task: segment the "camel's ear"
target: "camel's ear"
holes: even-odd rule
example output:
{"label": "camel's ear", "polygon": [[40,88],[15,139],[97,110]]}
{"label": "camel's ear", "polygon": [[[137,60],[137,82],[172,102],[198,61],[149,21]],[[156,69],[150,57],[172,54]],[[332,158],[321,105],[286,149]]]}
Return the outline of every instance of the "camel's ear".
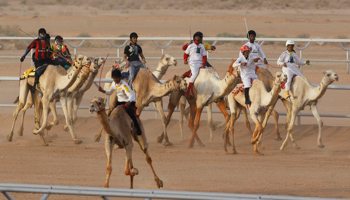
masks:
{"label": "camel's ear", "polygon": [[326,75],[327,72],[326,71],[322,71],[323,75]]}

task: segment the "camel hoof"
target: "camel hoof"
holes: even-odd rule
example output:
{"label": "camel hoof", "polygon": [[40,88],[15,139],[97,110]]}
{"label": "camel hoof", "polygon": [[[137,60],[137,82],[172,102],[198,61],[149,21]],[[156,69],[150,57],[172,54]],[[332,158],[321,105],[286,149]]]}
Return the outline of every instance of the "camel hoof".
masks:
{"label": "camel hoof", "polygon": [[159,179],[157,179],[155,180],[158,188],[159,188],[163,187],[163,181]]}
{"label": "camel hoof", "polygon": [[294,149],[300,149],[300,147],[296,145],[294,145]]}
{"label": "camel hoof", "polygon": [[282,151],[286,150],[285,149],[285,146],[281,146],[280,149]]}
{"label": "camel hoof", "polygon": [[41,145],[45,146],[49,146],[49,144],[45,143]]}
{"label": "camel hoof", "polygon": [[76,139],[75,139],[72,141],[76,144],[81,144],[82,142],[82,140]]}
{"label": "camel hoof", "polygon": [[201,144],[198,145],[201,147],[205,147],[205,145],[201,143]]}
{"label": "camel hoof", "polygon": [[53,125],[48,125],[46,128],[46,130],[51,130],[52,126]]}
{"label": "camel hoof", "polygon": [[163,136],[159,136],[158,138],[157,136],[157,141],[158,143],[162,143],[163,139]]}
{"label": "camel hoof", "polygon": [[69,130],[68,126],[66,124],[64,127],[64,131],[68,132]]}
{"label": "camel hoof", "polygon": [[104,185],[105,188],[109,188],[109,185],[107,184]]}
{"label": "camel hoof", "polygon": [[138,175],[139,172],[138,171],[136,168],[132,168],[130,172],[132,175]]}
{"label": "camel hoof", "polygon": [[169,142],[164,142],[163,145],[166,146],[173,146],[173,143]]}
{"label": "camel hoof", "polygon": [[94,136],[94,140],[95,142],[99,142],[101,137],[100,136],[99,134],[98,134]]}
{"label": "camel hoof", "polygon": [[252,138],[250,142],[250,143],[254,145],[256,142],[257,144],[257,140],[253,138]]}
{"label": "camel hoof", "polygon": [[274,139],[277,141],[281,141],[283,139],[280,137]]}
{"label": "camel hoof", "polygon": [[265,155],[259,152],[255,152],[253,153],[257,156],[262,156]]}
{"label": "camel hoof", "polygon": [[19,130],[18,133],[19,136],[23,136],[23,130]]}
{"label": "camel hoof", "polygon": [[38,135],[38,130],[37,129],[33,129],[32,133],[35,135]]}
{"label": "camel hoof", "polygon": [[320,148],[324,148],[326,146],[322,144],[321,144],[317,146]]}
{"label": "camel hoof", "polygon": [[9,134],[7,137],[7,140],[10,142],[12,142],[12,138]]}

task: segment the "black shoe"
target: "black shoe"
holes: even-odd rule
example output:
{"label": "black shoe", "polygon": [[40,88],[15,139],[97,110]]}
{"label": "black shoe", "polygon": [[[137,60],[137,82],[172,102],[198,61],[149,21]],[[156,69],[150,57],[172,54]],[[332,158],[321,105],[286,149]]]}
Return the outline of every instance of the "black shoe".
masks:
{"label": "black shoe", "polygon": [[31,93],[35,93],[36,88],[36,84],[34,84],[34,85],[31,89]]}
{"label": "black shoe", "polygon": [[137,131],[137,135],[142,135],[142,134],[141,130],[138,129]]}

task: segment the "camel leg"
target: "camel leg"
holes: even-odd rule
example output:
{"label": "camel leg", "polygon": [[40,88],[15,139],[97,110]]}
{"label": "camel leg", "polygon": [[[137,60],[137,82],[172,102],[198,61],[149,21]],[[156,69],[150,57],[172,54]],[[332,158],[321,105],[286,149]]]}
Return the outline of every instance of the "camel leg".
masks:
{"label": "camel leg", "polygon": [[317,145],[319,148],[323,148],[325,147],[322,143],[322,137],[321,139],[322,132],[322,128],[323,124],[322,120],[319,115],[318,111],[317,106],[318,105],[315,104],[311,105],[311,109],[313,114],[317,121],[319,130],[318,133]]}
{"label": "camel leg", "polygon": [[[227,111],[226,108],[224,100],[221,101],[216,103],[219,109],[224,116],[225,118],[225,124],[227,124],[230,119],[230,116]],[[227,142],[228,141],[230,140],[227,138]],[[226,136],[227,137],[228,137],[228,135],[227,133]],[[230,145],[229,142],[228,143],[228,145]]]}
{"label": "camel leg", "polygon": [[[253,130],[252,132],[251,127],[248,117],[247,110],[248,109],[244,108],[242,110],[245,121],[245,124],[247,128],[249,131],[250,135],[253,135]],[[240,114],[240,112],[238,112],[238,117]]]}
{"label": "camel leg", "polygon": [[[146,160],[149,165],[151,168],[152,172],[154,176],[154,179],[158,188],[163,187],[163,181],[158,178],[160,177],[157,176],[152,164],[152,160],[148,152],[148,145],[147,140],[145,134],[143,134],[141,135],[137,135],[136,140],[139,144],[141,149],[144,153],[146,157]],[[142,123],[140,119],[139,122],[139,124],[142,131],[144,133],[144,128]]]}
{"label": "camel leg", "polygon": [[70,119],[68,115],[67,106],[67,95],[65,95],[61,97],[60,100],[66,121],[67,126],[68,124],[69,130],[70,132],[74,143],[77,144],[81,144],[82,142],[82,140],[77,139],[76,135],[75,134],[74,126]]}
{"label": "camel leg", "polygon": [[183,127],[183,121],[185,114],[186,99],[183,95],[180,99],[179,104],[178,104],[180,108],[180,118],[179,122],[180,128],[181,140],[184,140]]}
{"label": "camel leg", "polygon": [[252,138],[250,142],[252,143],[250,144],[255,144],[258,140],[259,139],[262,132],[263,132],[263,128],[259,120],[257,115],[254,113],[250,113],[250,115],[251,119],[255,122],[256,126],[256,127],[253,134]]}
{"label": "camel leg", "polygon": [[43,130],[44,131],[47,125],[49,108],[49,98],[45,96],[42,99],[41,104],[42,102],[42,106],[41,107],[39,101],[34,101],[35,105],[34,104],[35,114],[35,123],[39,123],[41,117],[39,116],[43,116],[43,121],[42,125],[38,128],[33,130],[33,134],[39,134],[43,145],[45,146],[49,145],[45,142]]}
{"label": "camel leg", "polygon": [[194,136],[196,131],[194,127],[194,119],[196,116],[196,103],[194,101],[190,100],[189,102],[190,106],[190,114],[189,125],[188,125],[191,131],[192,131],[192,135],[190,139],[190,142],[188,148],[192,148],[194,143]]}
{"label": "camel leg", "polygon": [[212,113],[212,104],[209,104],[207,107],[207,109],[208,123],[210,134],[210,142],[213,142],[213,128]]}
{"label": "camel leg", "polygon": [[18,133],[19,136],[23,136],[24,124],[24,120],[26,111],[30,108],[31,108],[33,104],[34,104],[33,99],[31,92],[28,92],[27,101],[25,105],[21,111],[22,113],[22,115],[20,127],[17,133]]}
{"label": "camel leg", "polygon": [[27,80],[24,80],[20,81],[20,91],[19,96],[18,105],[14,111],[13,114],[13,121],[12,126],[10,132],[7,136],[7,139],[10,143],[12,140],[14,129],[15,123],[18,116],[18,114],[22,109],[25,105],[26,103],[29,90],[29,88],[27,84]]}
{"label": "camel leg", "polygon": [[105,148],[107,159],[106,177],[106,181],[105,182],[104,187],[109,187],[109,182],[112,171],[112,153],[113,147],[115,143],[112,137],[111,137],[107,134],[105,134]]}
{"label": "camel leg", "polygon": [[163,126],[164,138],[165,140],[163,144],[165,146],[172,146],[173,144],[169,141],[167,133],[167,128],[168,122],[166,118],[165,117],[163,109],[163,104],[162,100],[156,102],[156,106],[160,115],[161,115],[161,118]]}
{"label": "camel leg", "polygon": [[293,135],[292,137],[292,132],[298,109],[294,109],[294,107],[291,113],[291,116],[290,121],[288,125],[286,138],[285,139],[280,148],[280,150],[284,150],[287,144],[287,143],[288,138],[289,136],[293,143],[293,147],[296,149],[299,149],[300,148],[296,143],[294,140]]}
{"label": "camel leg", "polygon": [[50,102],[49,106],[53,116],[53,121],[48,123],[48,127],[47,125],[46,129],[49,130],[51,129],[53,125],[58,125],[58,120],[56,106],[56,102],[55,100],[52,102]]}
{"label": "camel leg", "polygon": [[132,160],[132,143],[125,146],[126,156],[125,170],[124,173],[125,175],[129,175],[130,177],[130,189],[133,189],[133,180],[134,176],[138,174],[138,170],[137,169],[133,167]]}
{"label": "camel leg", "polygon": [[203,144],[198,136],[197,131],[199,127],[200,119],[203,108],[203,107],[201,108],[197,108],[197,111],[195,120],[194,125],[194,129],[195,131],[193,133],[192,138],[195,138],[197,141],[200,147],[204,147],[205,145]]}

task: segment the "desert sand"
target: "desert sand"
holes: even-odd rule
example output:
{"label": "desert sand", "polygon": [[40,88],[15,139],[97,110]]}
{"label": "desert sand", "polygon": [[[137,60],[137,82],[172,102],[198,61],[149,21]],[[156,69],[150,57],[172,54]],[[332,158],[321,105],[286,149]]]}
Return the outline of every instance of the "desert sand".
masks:
{"label": "desert sand", "polygon": [[[347,1],[312,1],[308,4],[303,1],[241,1],[169,1],[77,1],[68,5],[68,1],[0,1],[0,36],[26,36],[20,29],[35,37],[39,28],[43,27],[53,36],[74,37],[78,36],[105,37],[127,36],[134,31],[138,33],[147,61],[147,66],[154,71],[157,61],[146,57],[161,57],[161,51],[151,42],[141,40],[142,37],[162,36],[171,37],[189,37],[189,32],[202,31],[205,36],[215,37],[221,34],[242,37],[246,35],[245,18],[249,29],[253,29],[258,33],[258,37],[293,38],[303,37],[310,38],[344,39],[349,38],[350,6]],[[332,118],[322,117],[324,124],[322,137],[325,148],[317,148],[317,123],[313,117],[301,117],[301,125],[296,125],[293,131],[296,140],[301,149],[293,149],[290,141],[285,151],[278,150],[283,141],[274,141],[273,136],[273,125],[269,124],[264,133],[264,139],[260,150],[265,156],[254,156],[249,134],[241,118],[235,126],[235,142],[238,155],[227,154],[223,152],[222,128],[215,129],[213,142],[209,142],[209,132],[206,124],[207,116],[203,114],[201,125],[198,130],[199,136],[206,145],[203,149],[197,145],[192,149],[187,148],[189,138],[191,133],[188,127],[184,125],[185,139],[181,140],[178,122],[179,114],[175,113],[168,129],[170,140],[174,145],[167,148],[155,141],[162,131],[162,125],[154,112],[143,112],[141,116],[149,143],[149,150],[157,174],[164,182],[164,190],[175,190],[312,197],[350,199],[350,149],[348,144],[350,128],[348,118]],[[29,110],[26,115],[24,136],[14,135],[13,142],[7,142],[6,137],[11,127],[13,107],[0,107],[0,183],[17,183],[103,187],[107,161],[104,149],[104,141],[94,142],[93,137],[100,130],[100,125],[95,115],[85,110],[79,110],[79,118],[75,126],[77,135],[84,142],[79,145],[73,144],[70,135],[63,130],[64,118],[60,110],[60,124],[49,131],[49,146],[45,147],[41,145],[39,137],[31,133],[34,127],[33,109]],[[350,97],[348,90],[328,90],[318,103],[319,114],[349,114],[350,107],[349,103]],[[18,76],[20,63],[19,59],[27,46],[20,42],[0,40],[0,55],[18,56],[18,59],[0,59],[0,76]],[[314,62],[313,67],[305,67],[303,73],[313,84],[318,84],[322,77],[322,70],[331,69],[338,73],[340,79],[332,85],[350,85],[350,77],[346,70],[346,63],[334,62]],[[134,182],[134,189],[157,189],[150,169],[139,147],[135,144],[134,149],[133,162],[139,173]],[[303,59],[323,59],[346,60],[346,52],[340,48],[338,44],[328,43],[321,45],[313,43],[303,53]],[[109,187],[118,188],[129,188],[129,177],[124,175],[124,150],[115,150],[113,156],[113,171]],[[116,49],[102,41],[92,41],[90,45],[79,48],[77,52],[90,56],[116,56]],[[236,58],[240,47],[245,41],[232,43],[218,43],[216,51],[211,53],[209,58]],[[0,85],[0,103],[11,104],[17,96],[19,89],[18,82],[2,81]],[[276,66],[275,60],[285,50],[284,43],[264,43],[263,49],[271,64]],[[189,69],[182,60],[178,59],[178,65],[169,69],[163,79],[169,79],[175,74],[181,74]],[[183,54],[181,47],[187,41],[173,43],[165,52],[181,59]],[[226,73],[230,61],[209,60],[222,76]],[[88,106],[91,99],[95,96],[102,96],[93,85],[84,98],[81,106]],[[15,199],[38,199],[41,195],[35,194],[11,193]],[[92,197],[53,195],[49,199],[97,199]],[[281,137],[285,137],[285,116],[280,116],[279,127],[281,131]],[[115,60],[108,58],[102,73],[102,78]],[[222,114],[214,114],[215,125],[224,121]],[[29,57],[23,62],[22,71],[31,65]],[[279,112],[286,112],[280,101],[275,108]],[[282,70],[278,68],[269,68],[272,72]],[[14,131],[18,130],[20,120],[18,120]],[[311,113],[308,107],[302,113]],[[307,43],[297,43],[300,48]],[[164,108],[169,100],[164,98]],[[77,45],[81,41],[71,41]],[[350,48],[349,44],[343,44],[346,48]],[[0,195],[0,199],[6,198]]]}

